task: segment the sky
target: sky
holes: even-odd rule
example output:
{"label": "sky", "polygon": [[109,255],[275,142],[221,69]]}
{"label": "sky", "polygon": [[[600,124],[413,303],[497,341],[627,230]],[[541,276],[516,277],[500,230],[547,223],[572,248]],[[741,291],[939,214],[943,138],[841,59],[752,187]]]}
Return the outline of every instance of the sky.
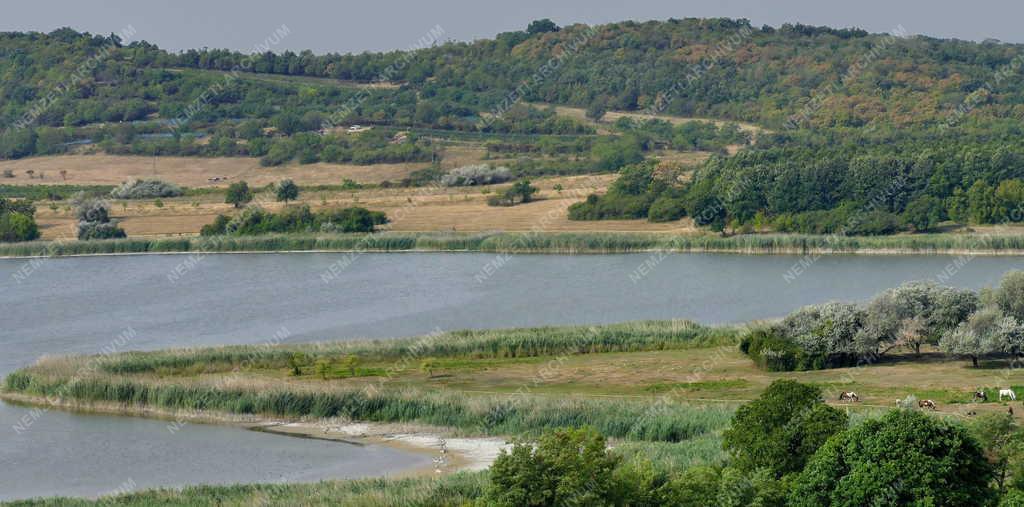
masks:
{"label": "sky", "polygon": [[286,34],[270,49],[277,51],[312,49],[315,53],[373,51],[410,48],[432,31],[444,34],[440,39],[465,41],[492,37],[499,32],[523,29],[533,19],[550,18],[560,25],[576,23],[598,24],[617,21],[699,17],[748,18],[756,26],[796,22],[837,27],[858,27],[873,32],[890,32],[901,26],[909,33],[972,40],[996,39],[1024,44],[1024,32],[1019,28],[1024,8],[1022,0],[985,0],[977,3],[960,0],[629,0],[516,0],[512,3],[483,0],[378,0],[374,1],[278,0],[217,1],[213,0],[18,0],[5,4],[0,22],[0,31],[48,31],[65,26],[94,33],[118,33],[130,27],[137,36],[172,51],[205,47],[250,51],[284,26]]}

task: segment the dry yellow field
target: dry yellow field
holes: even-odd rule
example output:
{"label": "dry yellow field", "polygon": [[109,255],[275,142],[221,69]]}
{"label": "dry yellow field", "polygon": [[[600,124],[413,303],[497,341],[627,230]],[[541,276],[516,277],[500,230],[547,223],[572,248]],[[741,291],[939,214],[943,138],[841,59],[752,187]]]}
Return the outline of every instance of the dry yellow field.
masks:
{"label": "dry yellow field", "polygon": [[[536,201],[511,207],[488,206],[486,202],[489,196],[501,191],[508,186],[443,188],[436,187],[373,189],[350,191],[309,191],[301,194],[298,202],[309,204],[312,208],[361,206],[386,213],[392,221],[388,228],[397,231],[446,231],[469,232],[499,231],[514,232],[541,231],[559,232],[576,231],[659,232],[685,233],[697,232],[690,220],[656,224],[642,220],[570,221],[567,217],[567,208],[592,193],[603,193],[616,175],[537,178],[533,183],[540,189]],[[157,207],[154,200],[113,201],[111,210],[129,236],[169,236],[197,234],[202,226],[212,222],[217,214],[231,214],[236,210],[224,203],[222,193],[192,197],[162,199],[163,207]],[[38,207],[37,216],[43,239],[72,238],[75,233],[75,221],[68,203],[57,203],[54,209],[42,204]],[[284,207],[265,192],[257,195],[257,203],[270,211]],[[557,183],[563,187],[561,193],[552,189]]]}
{"label": "dry yellow field", "polygon": [[[153,157],[97,155],[68,155],[40,157],[0,162],[0,170],[13,170],[16,178],[4,178],[0,183],[25,185],[40,184],[115,185],[131,179],[154,178],[193,188],[225,186],[234,181],[245,180],[251,185],[261,186],[290,177],[300,185],[339,184],[346,178],[362,183],[378,183],[385,180],[398,181],[415,170],[427,167],[429,163],[410,163],[365,165],[320,163],[305,165],[292,164],[280,167],[261,167],[258,159],[237,157],[211,158],[189,157]],[[37,177],[30,179],[25,173],[32,169]],[[62,169],[67,171],[66,181],[59,174]],[[210,181],[217,176],[221,181]],[[43,172],[44,180],[38,177]]]}

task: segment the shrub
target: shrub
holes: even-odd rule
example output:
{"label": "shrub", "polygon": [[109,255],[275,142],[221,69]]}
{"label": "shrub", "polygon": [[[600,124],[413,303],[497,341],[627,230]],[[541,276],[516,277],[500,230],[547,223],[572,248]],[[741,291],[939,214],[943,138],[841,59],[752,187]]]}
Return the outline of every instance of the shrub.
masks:
{"label": "shrub", "polygon": [[201,236],[211,236],[223,234],[226,232],[226,227],[231,219],[225,215],[218,215],[215,219],[213,223],[202,226],[200,233]]}
{"label": "shrub", "polygon": [[479,164],[466,166],[453,169],[441,177],[440,182],[447,187],[460,186],[487,185],[501,183],[508,181],[513,178],[511,172],[508,168],[503,166],[493,167],[487,164]]}
{"label": "shrub", "polygon": [[893,410],[880,419],[869,420],[837,435],[820,448],[797,478],[788,498],[791,506],[845,505],[986,505],[995,500],[995,491],[988,486],[993,474],[979,444],[960,426],[916,411]]}
{"label": "shrub", "polygon": [[117,222],[111,220],[109,216],[109,205],[105,200],[84,197],[83,193],[78,193],[74,199],[75,210],[78,221],[78,240],[126,238],[125,232],[117,226]]}
{"label": "shrub", "polygon": [[136,179],[124,183],[110,192],[111,197],[117,199],[135,199],[158,198],[177,197],[184,194],[182,188],[175,184],[158,180],[142,180]]}
{"label": "shrub", "polygon": [[776,335],[771,330],[757,330],[741,338],[740,351],[749,356],[757,366],[768,371],[792,371],[797,370],[799,366],[804,364],[802,351],[792,342]]}
{"label": "shrub", "polygon": [[80,221],[78,225],[78,240],[97,240],[108,239],[125,238],[126,234],[124,230],[118,227],[116,223],[112,222],[98,222]]}
{"label": "shrub", "polygon": [[360,232],[364,233],[374,231],[377,226],[389,222],[384,212],[372,211],[359,207],[323,210],[316,213],[312,213],[308,205],[287,208],[278,213],[268,212],[259,207],[247,207],[232,219],[220,214],[213,223],[202,227],[201,235],[208,236],[220,234],[241,235],[256,235],[270,233],[337,232],[353,233]]}
{"label": "shrub", "polygon": [[491,206],[513,206],[518,203],[524,203],[531,202],[533,198],[533,194],[537,192],[537,188],[531,185],[529,180],[521,180],[508,189],[499,196],[492,196],[488,198],[487,203]]}

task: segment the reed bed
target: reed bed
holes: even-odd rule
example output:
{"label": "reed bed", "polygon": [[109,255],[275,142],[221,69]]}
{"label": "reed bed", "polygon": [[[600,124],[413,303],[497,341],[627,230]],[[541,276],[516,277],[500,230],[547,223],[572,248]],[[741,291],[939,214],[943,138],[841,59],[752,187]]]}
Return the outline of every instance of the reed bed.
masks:
{"label": "reed bed", "polygon": [[563,326],[486,330],[464,330],[413,338],[369,341],[346,341],[272,346],[262,345],[244,345],[115,354],[100,361],[100,368],[108,373],[127,374],[150,372],[172,372],[199,368],[205,371],[238,367],[284,368],[295,354],[303,354],[313,361],[320,358],[335,358],[353,354],[366,361],[413,361],[419,358],[458,358],[463,359],[512,358],[679,349],[737,344],[745,328],[738,326],[709,327],[685,320],[639,321],[597,326]]}
{"label": "reed bed", "polygon": [[297,234],[281,235],[204,237],[70,241],[40,241],[0,244],[0,257],[24,257],[139,253],[341,251],[391,252],[402,251],[471,251],[475,252],[583,254],[643,252],[647,251],[759,253],[764,254],[857,253],[930,254],[974,252],[1024,254],[1024,235],[929,234],[864,237],[776,234],[754,234],[723,237],[716,235],[678,235],[647,233],[489,233],[467,234],[429,232],[417,233],[384,232],[372,234]]}
{"label": "reed bed", "polygon": [[644,400],[614,398],[604,399],[553,398],[513,395],[490,395],[468,396],[464,393],[415,389],[371,390],[352,387],[306,388],[295,386],[268,389],[261,386],[251,388],[221,387],[194,381],[175,383],[148,382],[126,377],[101,374],[87,378],[69,377],[56,378],[23,370],[10,374],[5,380],[5,390],[49,398],[68,399],[86,403],[114,403],[129,407],[156,408],[186,413],[215,412],[283,418],[338,418],[368,422],[411,423],[450,428],[457,434],[471,436],[485,435],[534,437],[551,428],[592,426],[608,437],[635,441],[680,442],[722,429],[729,424],[733,409],[721,406],[693,406],[674,403],[652,403],[656,398]]}
{"label": "reed bed", "polygon": [[[340,505],[369,507],[388,506],[438,507],[470,504],[483,495],[489,483],[488,471],[475,472],[460,472],[439,477],[420,477],[396,479],[381,478],[300,483],[189,486],[181,489],[152,489],[102,499],[60,498],[34,499],[12,503],[22,507],[137,507],[159,505],[185,505],[201,507],[247,507],[252,505],[324,507]],[[691,466],[722,464],[725,458],[718,435],[710,435],[679,443],[654,443],[632,442],[615,444],[612,452],[621,455],[628,464],[635,460],[651,462],[658,473],[673,473]]]}
{"label": "reed bed", "polygon": [[324,481],[317,483],[290,483],[211,486],[191,486],[180,489],[156,489],[97,499],[63,498],[31,499],[10,504],[25,507],[113,507],[117,506],[134,507],[161,505],[185,505],[199,507],[248,507],[254,505],[279,506],[331,507],[340,505],[357,507],[386,506],[436,507],[471,504],[475,499],[482,496],[488,484],[487,472],[461,472],[441,477],[424,477],[397,479],[382,478],[341,481]]}

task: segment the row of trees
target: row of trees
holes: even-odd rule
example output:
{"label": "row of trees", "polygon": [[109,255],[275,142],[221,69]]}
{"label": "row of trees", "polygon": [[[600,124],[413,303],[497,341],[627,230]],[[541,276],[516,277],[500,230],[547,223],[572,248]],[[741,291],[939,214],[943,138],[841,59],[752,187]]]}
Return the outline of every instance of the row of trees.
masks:
{"label": "row of trees", "polygon": [[834,303],[804,307],[790,314],[779,323],[754,332],[743,338],[740,349],[759,365],[769,370],[782,371],[827,368],[874,362],[893,349],[900,348],[919,354],[923,345],[933,345],[951,355],[970,358],[976,367],[980,358],[987,356],[1020,357],[1024,352],[1024,272],[1014,271],[1005,275],[998,287],[980,293],[915,281],[887,291],[864,304]]}
{"label": "row of trees", "polygon": [[953,143],[941,148],[922,147],[913,155],[887,155],[862,147],[857,155],[852,149],[776,147],[746,150],[730,158],[713,157],[685,184],[656,170],[659,166],[651,161],[622,169],[618,180],[603,197],[595,195],[570,208],[570,218],[580,220],[639,218],[662,221],[691,216],[696,224],[718,230],[760,230],[767,227],[781,232],[857,235],[889,234],[903,230],[930,231],[946,219],[961,223],[994,224],[1024,221],[1024,150],[1015,144],[992,143],[983,146]]}
{"label": "row of trees", "polygon": [[592,429],[561,429],[544,434],[537,442],[517,442],[510,451],[501,453],[490,470],[490,484],[480,504],[508,506],[602,505],[607,506],[681,505],[751,506],[903,505],[1020,505],[1024,494],[1024,434],[1008,414],[982,415],[968,427],[911,410],[899,409],[851,425],[846,414],[823,403],[820,388],[787,380],[774,381],[758,399],[739,407],[722,441],[731,458],[726,466],[699,466],[680,470],[657,470],[646,460],[627,462],[608,448],[605,439]]}

